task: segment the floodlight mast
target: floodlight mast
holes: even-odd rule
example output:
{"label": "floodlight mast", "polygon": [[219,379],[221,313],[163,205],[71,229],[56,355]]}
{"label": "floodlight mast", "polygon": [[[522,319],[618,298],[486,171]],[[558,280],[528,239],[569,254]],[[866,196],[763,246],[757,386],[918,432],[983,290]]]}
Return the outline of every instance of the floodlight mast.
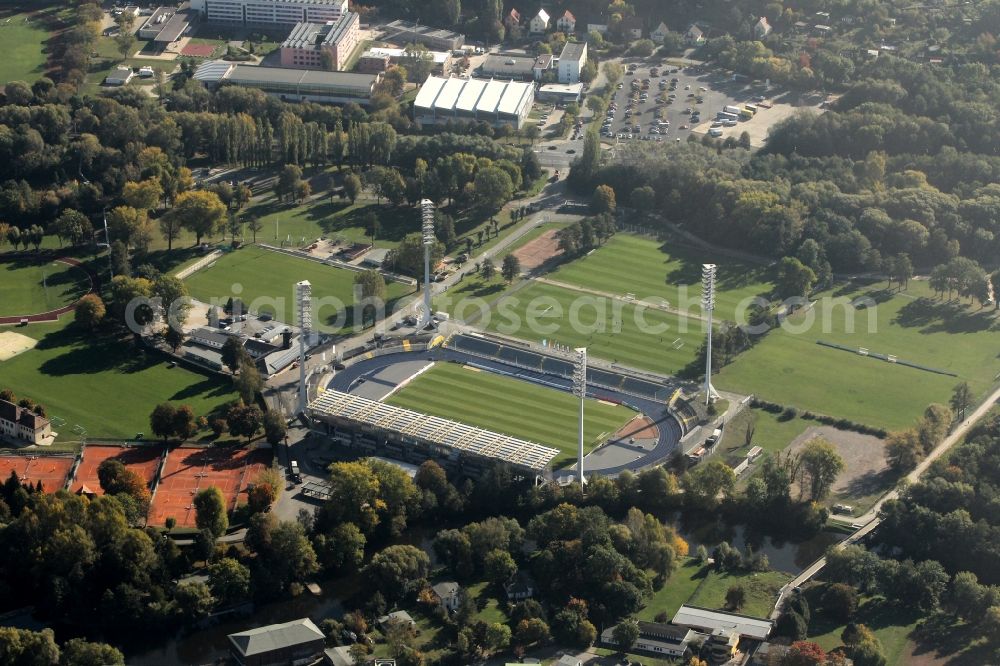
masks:
{"label": "floodlight mast", "polygon": [[430,263],[431,249],[435,241],[434,224],[435,205],[430,199],[424,199],[420,202],[422,223],[422,240],[424,248],[424,307],[422,327],[430,326],[432,319],[431,306]]}
{"label": "floodlight mast", "polygon": [[306,382],[306,353],[312,326],[312,310],[311,283],[307,280],[296,283],[296,294],[299,318],[300,331],[299,346],[299,413],[305,413],[308,402],[308,396]]}
{"label": "floodlight mast", "polygon": [[587,353],[587,348],[575,348],[573,371],[573,394],[579,397],[578,452],[578,480],[582,489],[585,483],[583,463],[584,459],[584,405],[586,397]]}
{"label": "floodlight mast", "polygon": [[713,316],[715,301],[715,285],[717,270],[716,264],[702,264],[702,305],[707,321],[706,370],[704,386],[706,406],[719,396],[711,383],[712,363],[712,350]]}

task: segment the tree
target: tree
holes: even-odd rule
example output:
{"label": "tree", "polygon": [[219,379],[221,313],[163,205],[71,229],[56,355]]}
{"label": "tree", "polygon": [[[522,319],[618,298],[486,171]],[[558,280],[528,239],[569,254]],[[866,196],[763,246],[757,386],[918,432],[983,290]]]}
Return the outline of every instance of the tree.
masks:
{"label": "tree", "polygon": [[520,261],[518,257],[512,253],[508,253],[503,259],[501,269],[501,275],[508,284],[512,283],[520,273],[521,269]]}
{"label": "tree", "polygon": [[843,583],[834,583],[828,587],[823,596],[823,607],[827,614],[842,622],[847,622],[852,618],[857,609],[859,596],[857,590],[851,586]]}
{"label": "tree", "polygon": [[74,318],[75,322],[93,331],[102,321],[106,313],[106,309],[104,303],[97,294],[87,294],[80,299],[76,304],[74,308]]}
{"label": "tree", "polygon": [[248,597],[250,590],[250,570],[236,559],[226,557],[211,563],[207,566],[208,584],[213,596],[224,605],[234,604],[242,601]]}
{"label": "tree", "polygon": [[233,379],[234,386],[245,404],[254,404],[257,395],[263,388],[263,380],[253,361],[249,359],[241,359],[239,368],[239,372]]}
{"label": "tree", "polygon": [[226,340],[221,350],[221,359],[224,365],[234,374],[244,363],[250,360],[250,356],[246,351],[240,339],[234,336],[230,336]]}
{"label": "tree", "polygon": [[495,266],[491,258],[487,257],[481,262],[481,272],[482,278],[486,281],[491,281],[496,273]]}
{"label": "tree", "polygon": [[208,585],[202,582],[185,582],[177,585],[174,592],[174,599],[177,605],[179,613],[185,622],[191,622],[209,616],[216,602]]}
{"label": "tree", "polygon": [[481,168],[477,171],[473,183],[473,189],[476,199],[481,207],[492,215],[514,196],[514,186],[510,176],[506,171],[498,167],[492,166]]}
{"label": "tree", "polygon": [[967,382],[962,382],[954,387],[952,396],[949,403],[956,416],[956,419],[960,420],[964,419],[966,410],[973,400],[973,395],[970,387]]}
{"label": "tree", "polygon": [[825,651],[818,645],[814,643],[805,641],[796,641],[790,647],[788,651],[781,661],[781,666],[825,666],[827,657]]}
{"label": "tree", "polygon": [[284,416],[278,411],[273,409],[269,409],[263,419],[263,424],[266,442],[275,446],[284,440],[286,433],[286,422]]}
{"label": "tree", "polygon": [[735,484],[735,477],[731,469],[720,460],[709,460],[684,474],[680,481],[685,491],[685,501],[693,507],[708,510],[714,509],[718,504],[720,495],[728,495],[732,490]]}
{"label": "tree", "polygon": [[295,164],[286,164],[279,173],[275,186],[275,192],[279,200],[283,201],[287,199],[295,198],[297,190],[302,182],[302,177],[303,173],[301,167]]}
{"label": "tree", "polygon": [[64,644],[60,654],[59,666],[125,666],[125,656],[116,648],[108,644],[96,642],[89,642],[80,638],[74,638]]}
{"label": "tree", "polygon": [[370,269],[355,274],[354,283],[360,291],[361,300],[371,300],[379,302],[384,302],[386,297],[386,285],[382,275],[378,270]]}
{"label": "tree", "polygon": [[591,202],[591,208],[594,213],[599,214],[605,213],[614,214],[616,207],[616,198],[614,189],[608,185],[600,185],[595,188]]}
{"label": "tree", "polygon": [[0,627],[0,656],[5,664],[10,664],[14,666],[51,666],[58,663],[60,652],[51,629],[44,629],[38,632],[10,627]]}
{"label": "tree", "polygon": [[740,585],[733,585],[728,588],[725,597],[727,608],[733,611],[739,611],[744,605],[746,601],[746,593],[744,588]]}
{"label": "tree", "polygon": [[153,177],[139,182],[126,182],[122,191],[122,198],[127,206],[140,210],[151,211],[156,209],[163,196],[163,189],[158,178]]}
{"label": "tree", "polygon": [[508,551],[496,549],[489,552],[484,561],[484,572],[488,580],[498,588],[511,580],[517,571],[517,566],[513,558]]}
{"label": "tree", "polygon": [[371,241],[371,246],[374,247],[376,238],[382,233],[381,224],[377,215],[374,212],[370,211],[364,216],[364,224],[366,232]]}
{"label": "tree", "polygon": [[630,651],[639,637],[640,633],[638,623],[633,619],[626,619],[615,626],[612,633],[615,644],[621,653],[626,653]]}
{"label": "tree", "polygon": [[344,178],[344,182],[343,186],[345,195],[353,205],[362,191],[363,187],[361,179],[356,174],[349,174]]}
{"label": "tree", "polygon": [[803,480],[808,479],[810,496],[814,501],[822,501],[827,495],[838,474],[844,470],[845,465],[843,460],[831,443],[821,438],[814,438],[805,447],[800,456],[800,467]]}
{"label": "tree", "polygon": [[228,527],[228,516],[223,496],[220,490],[214,486],[210,486],[201,490],[196,494],[193,502],[196,513],[196,527],[208,530],[217,538],[223,535]]}
{"label": "tree", "polygon": [[890,433],[887,438],[885,447],[887,459],[892,469],[900,474],[913,470],[923,457],[924,453],[917,431],[912,429]]}
{"label": "tree", "polygon": [[277,497],[277,492],[275,487],[269,483],[259,481],[252,486],[248,492],[248,507],[251,513],[255,514],[267,511],[271,506]]}
{"label": "tree", "polygon": [[176,411],[173,405],[169,403],[160,403],[155,407],[150,415],[150,424],[151,430],[155,436],[162,437],[165,443],[175,432],[175,423]]}
{"label": "tree", "polygon": [[[73,209],[65,209],[49,229],[61,239],[67,239],[74,245],[79,245],[92,239],[93,229],[91,222],[85,215]],[[10,227],[0,229],[0,243],[1,245]]]}
{"label": "tree", "polygon": [[255,405],[248,405],[240,403],[231,407],[227,412],[226,421],[230,434],[236,436],[246,436],[248,444],[261,427],[263,419],[263,415],[260,409]]}
{"label": "tree", "polygon": [[816,274],[795,257],[783,257],[779,263],[777,279],[777,293],[780,298],[804,298],[808,295],[816,281]]}
{"label": "tree", "polygon": [[253,215],[249,215],[246,219],[247,219],[247,225],[252,233],[252,241],[255,245],[256,241],[256,234],[263,229],[263,224],[259,218]]}
{"label": "tree", "polygon": [[215,193],[205,190],[196,190],[180,194],[176,199],[174,207],[168,214],[176,217],[179,225],[195,234],[197,244],[201,244],[203,236],[215,234],[221,227],[226,217],[226,207]]}
{"label": "tree", "polygon": [[375,587],[389,600],[396,600],[413,588],[413,584],[425,578],[429,572],[430,561],[426,553],[416,547],[408,545],[394,545],[386,548],[375,554],[363,572]]}
{"label": "tree", "polygon": [[345,522],[338,525],[328,534],[318,534],[315,539],[315,547],[320,561],[324,567],[335,570],[344,567],[358,567],[364,560],[364,551],[367,539],[357,526],[349,522]]}

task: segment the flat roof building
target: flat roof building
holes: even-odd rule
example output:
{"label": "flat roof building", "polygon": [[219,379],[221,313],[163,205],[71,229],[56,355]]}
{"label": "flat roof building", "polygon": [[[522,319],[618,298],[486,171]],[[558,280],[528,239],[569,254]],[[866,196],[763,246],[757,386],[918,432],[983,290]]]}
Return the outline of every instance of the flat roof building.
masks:
{"label": "flat roof building", "polygon": [[184,3],[179,8],[167,7],[158,7],[139,28],[137,34],[140,39],[152,41],[154,48],[161,50],[167,45],[180,39],[188,29],[191,21],[188,3]]}
{"label": "flat roof building", "polygon": [[564,46],[559,59],[558,72],[558,79],[560,83],[567,84],[574,84],[580,82],[580,75],[587,59],[588,48],[586,42],[567,42]]}
{"label": "flat roof building", "polygon": [[318,22],[335,21],[348,11],[348,0],[191,0],[191,9],[200,12],[208,22],[258,26],[291,25],[302,22]]}
{"label": "flat roof building", "polygon": [[583,88],[583,83],[576,83],[574,84],[548,84],[540,86],[537,94],[537,98],[542,101],[561,103],[579,102],[582,96]]}
{"label": "flat roof building", "polygon": [[327,390],[309,404],[307,411],[310,419],[321,429],[340,443],[408,461],[435,459],[443,465],[476,475],[481,474],[490,463],[503,462],[526,473],[539,474],[548,473],[552,461],[558,454],[558,450],[517,438],[338,391]]}
{"label": "flat roof building", "polygon": [[430,76],[420,90],[414,102],[414,118],[421,128],[451,122],[470,121],[483,121],[498,127],[506,124],[518,129],[523,126],[534,102],[534,85],[530,83],[495,80],[486,81],[480,80]]}
{"label": "flat roof building", "polygon": [[400,20],[389,22],[385,27],[386,34],[385,38],[391,41],[402,43],[419,43],[431,49],[454,50],[461,48],[465,42],[465,36],[445,29],[435,28],[417,23]]}
{"label": "flat roof building", "polygon": [[346,12],[339,19],[322,23],[301,22],[296,24],[280,48],[280,62],[283,67],[342,71],[359,44],[360,19],[358,13]]}
{"label": "flat roof building", "polygon": [[718,630],[731,630],[742,636],[758,640],[765,640],[769,635],[773,625],[772,621],[723,611],[711,610],[695,606],[682,605],[672,619],[672,624],[687,626],[710,634]]}
{"label": "flat roof building", "polygon": [[375,86],[380,79],[380,75],[321,71],[234,64],[223,61],[211,61],[200,65],[193,77],[213,89],[227,84],[255,88],[289,102],[306,101],[342,104],[353,102],[363,106],[369,104]]}
{"label": "flat roof building", "polygon": [[[403,48],[374,47],[364,51],[358,61],[357,70],[363,72],[372,73],[385,71],[391,64],[406,64],[415,57],[415,54]],[[442,75],[447,72],[451,62],[451,52],[441,51],[425,51],[420,54],[434,63],[430,73]]]}
{"label": "flat roof building", "polygon": [[526,81],[534,79],[534,72],[536,59],[531,57],[499,55],[491,54],[486,57],[476,75],[486,78],[508,78]]}

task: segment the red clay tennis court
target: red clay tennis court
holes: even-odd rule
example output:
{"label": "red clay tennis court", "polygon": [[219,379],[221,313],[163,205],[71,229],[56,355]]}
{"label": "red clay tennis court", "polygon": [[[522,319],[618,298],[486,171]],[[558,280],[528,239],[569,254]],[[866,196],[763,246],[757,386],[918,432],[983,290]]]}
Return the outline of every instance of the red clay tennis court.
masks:
{"label": "red clay tennis court", "polygon": [[218,487],[222,492],[228,511],[234,509],[242,493],[244,501],[247,487],[263,469],[270,465],[272,452],[266,449],[249,451],[239,448],[228,447],[224,448],[177,448],[169,453],[150,508],[147,524],[152,525],[163,525],[168,517],[174,517],[177,527],[195,527],[194,497],[199,490],[212,486]]}
{"label": "red clay tennis court", "polygon": [[5,481],[10,477],[11,471],[15,471],[23,483],[34,485],[41,481],[44,492],[53,493],[63,488],[75,458],[71,456],[0,456],[0,480]]}
{"label": "red clay tennis court", "polygon": [[116,459],[129,469],[139,474],[146,482],[148,486],[153,480],[163,452],[163,448],[159,446],[137,446],[131,447],[96,445],[87,445],[83,451],[83,457],[70,488],[72,492],[77,492],[85,485],[89,491],[101,495],[105,492],[101,489],[97,471],[101,463],[109,459]]}
{"label": "red clay tennis court", "polygon": [[195,44],[189,43],[181,49],[181,55],[185,56],[200,57],[211,57],[215,51],[216,46],[211,44]]}

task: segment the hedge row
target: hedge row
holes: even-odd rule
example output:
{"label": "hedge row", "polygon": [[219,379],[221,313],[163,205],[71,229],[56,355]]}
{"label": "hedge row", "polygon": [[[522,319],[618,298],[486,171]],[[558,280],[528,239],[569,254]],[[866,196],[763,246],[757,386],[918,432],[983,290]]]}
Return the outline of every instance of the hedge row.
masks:
{"label": "hedge row", "polygon": [[773,414],[780,414],[781,421],[799,417],[806,420],[814,420],[820,423],[843,430],[852,431],[881,438],[885,438],[888,434],[886,430],[859,423],[843,418],[838,418],[805,410],[800,412],[796,407],[783,405],[754,397],[751,403],[752,406]]}

